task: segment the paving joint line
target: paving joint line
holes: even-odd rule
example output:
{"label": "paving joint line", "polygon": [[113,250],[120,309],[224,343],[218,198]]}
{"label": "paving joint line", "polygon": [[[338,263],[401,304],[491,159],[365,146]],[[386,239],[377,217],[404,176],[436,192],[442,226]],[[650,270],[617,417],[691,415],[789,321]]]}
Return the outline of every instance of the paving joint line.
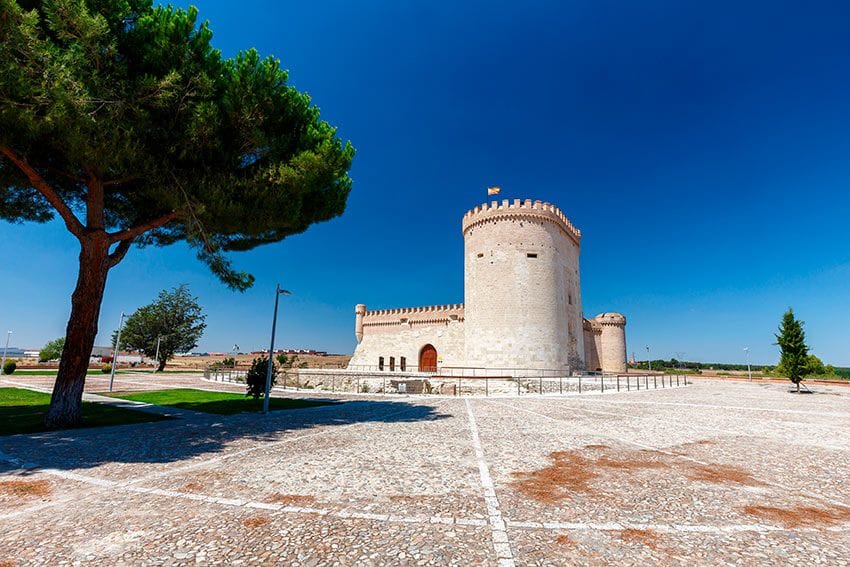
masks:
{"label": "paving joint line", "polygon": [[480,440],[478,429],[470,402],[464,399],[472,441],[476,459],[488,514],[491,536],[500,567],[515,567],[514,557],[507,534],[507,527],[501,513],[498,500]]}

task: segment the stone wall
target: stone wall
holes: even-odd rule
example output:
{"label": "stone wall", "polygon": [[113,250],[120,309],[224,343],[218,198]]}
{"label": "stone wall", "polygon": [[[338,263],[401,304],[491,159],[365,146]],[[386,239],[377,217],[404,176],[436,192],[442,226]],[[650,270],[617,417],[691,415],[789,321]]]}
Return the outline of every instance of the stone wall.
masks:
{"label": "stone wall", "polygon": [[407,369],[417,369],[419,361],[419,353],[425,345],[430,344],[437,350],[438,366],[462,366],[464,362],[464,304],[452,304],[448,305],[368,311],[363,304],[356,307],[363,312],[356,316],[356,334],[361,336],[348,368],[377,367],[380,357],[384,358],[385,369],[389,369],[390,357],[395,358],[396,370],[400,369],[401,356],[405,358]]}

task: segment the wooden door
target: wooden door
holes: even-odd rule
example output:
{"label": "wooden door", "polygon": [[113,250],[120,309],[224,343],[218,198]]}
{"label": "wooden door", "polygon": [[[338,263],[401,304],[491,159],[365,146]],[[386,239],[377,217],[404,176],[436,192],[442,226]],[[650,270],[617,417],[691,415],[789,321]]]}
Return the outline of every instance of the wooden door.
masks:
{"label": "wooden door", "polygon": [[424,346],[420,352],[419,363],[419,370],[423,372],[436,372],[437,368],[437,351],[432,345],[428,344]]}

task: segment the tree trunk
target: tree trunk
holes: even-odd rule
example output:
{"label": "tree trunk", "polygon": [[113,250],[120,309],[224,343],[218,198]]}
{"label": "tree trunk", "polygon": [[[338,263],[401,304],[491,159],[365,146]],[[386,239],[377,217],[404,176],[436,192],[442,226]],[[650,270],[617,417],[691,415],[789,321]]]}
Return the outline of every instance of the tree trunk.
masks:
{"label": "tree trunk", "polygon": [[82,418],[82,395],[91,354],[98,329],[98,322],[109,266],[108,252],[109,246],[105,239],[88,237],[81,240],[81,251],[79,257],[79,272],[76,287],[71,298],[71,312],[66,332],[65,343],[47,417],[45,421],[47,428],[65,428],[80,425]]}
{"label": "tree trunk", "polygon": [[798,394],[800,391],[800,382],[799,379],[796,383],[796,390]]}
{"label": "tree trunk", "polygon": [[162,372],[164,369],[166,365],[166,359],[163,358],[163,359],[158,362],[158,367],[156,371],[157,372]]}

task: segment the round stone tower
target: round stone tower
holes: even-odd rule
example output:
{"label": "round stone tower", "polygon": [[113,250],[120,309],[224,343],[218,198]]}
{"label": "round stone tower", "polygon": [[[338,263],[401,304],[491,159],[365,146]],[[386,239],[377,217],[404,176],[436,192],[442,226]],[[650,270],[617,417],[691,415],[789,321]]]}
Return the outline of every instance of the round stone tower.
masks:
{"label": "round stone tower", "polygon": [[366,314],[367,306],[364,304],[357,304],[355,307],[355,335],[358,343],[362,342],[363,336],[363,318]]}
{"label": "round stone tower", "polygon": [[625,333],[626,319],[624,315],[617,313],[604,313],[596,316],[594,320],[601,325],[602,330],[601,337],[601,350],[599,354],[601,365],[603,371],[620,373],[626,371],[626,365],[627,355],[625,339]]}
{"label": "round stone tower", "polygon": [[579,274],[579,251],[581,234],[558,208],[548,203],[516,200],[479,205],[463,216],[462,227],[465,245],[464,254],[465,316],[464,328],[466,365],[493,368],[582,369],[584,364],[583,328]]}

